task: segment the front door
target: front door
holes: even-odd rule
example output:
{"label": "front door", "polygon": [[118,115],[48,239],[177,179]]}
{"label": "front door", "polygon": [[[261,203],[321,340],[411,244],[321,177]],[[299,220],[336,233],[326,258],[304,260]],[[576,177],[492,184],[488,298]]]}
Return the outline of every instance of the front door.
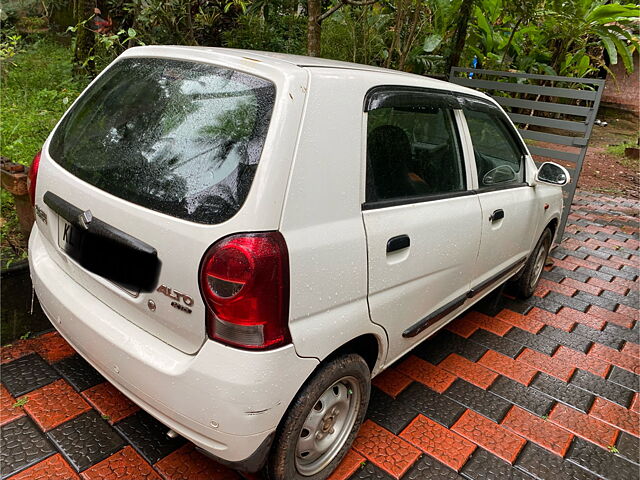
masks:
{"label": "front door", "polygon": [[408,95],[405,89],[397,92],[390,86],[388,90],[376,88],[376,97],[367,102],[367,130],[366,201],[363,207],[363,219],[367,236],[369,281],[368,298],[372,321],[384,327],[389,335],[389,359],[393,360],[440,326],[460,309],[466,298],[480,243],[480,205],[477,194],[470,188],[471,178],[465,164],[458,132],[462,115],[451,96],[417,89]]}
{"label": "front door", "polygon": [[532,236],[537,226],[537,218],[535,209],[535,189],[527,184],[525,176],[525,159],[526,151],[512,125],[497,107],[487,102],[469,99],[463,102],[466,121],[473,148],[478,185],[478,195],[482,212],[482,222],[481,245],[473,276],[472,296],[484,293],[494,284],[522,266],[532,245],[536,240]]}

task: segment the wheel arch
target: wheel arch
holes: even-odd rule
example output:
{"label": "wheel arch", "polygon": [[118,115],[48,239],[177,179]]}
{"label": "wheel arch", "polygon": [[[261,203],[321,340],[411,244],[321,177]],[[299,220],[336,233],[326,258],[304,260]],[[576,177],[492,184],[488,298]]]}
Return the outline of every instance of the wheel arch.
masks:
{"label": "wheel arch", "polygon": [[383,351],[381,340],[375,335],[371,333],[361,335],[350,340],[338,348],[322,360],[321,364],[339,356],[352,353],[360,355],[365,361],[369,367],[369,370],[374,373],[377,365],[379,364],[381,360],[380,356]]}
{"label": "wheel arch", "polygon": [[554,217],[546,224],[545,229],[547,228],[551,230],[552,235],[552,239],[557,242],[556,235],[559,224],[559,219],[558,217]]}

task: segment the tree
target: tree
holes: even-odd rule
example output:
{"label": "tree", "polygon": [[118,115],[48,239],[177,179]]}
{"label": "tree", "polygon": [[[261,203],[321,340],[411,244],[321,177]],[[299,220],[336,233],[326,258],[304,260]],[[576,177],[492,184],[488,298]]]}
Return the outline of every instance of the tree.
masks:
{"label": "tree", "polygon": [[432,15],[429,3],[421,0],[397,0],[394,2],[395,12],[395,20],[393,31],[392,41],[388,51],[388,55],[383,65],[386,69],[395,65],[397,69],[404,70],[410,53],[414,46],[420,39],[427,17],[433,16]]}
{"label": "tree", "polygon": [[474,0],[467,0],[462,2],[459,13],[452,41],[452,46],[445,64],[445,74],[448,74],[452,67],[458,65],[465,45],[469,23],[474,4]]}
{"label": "tree", "polygon": [[308,0],[307,4],[308,16],[307,54],[311,56],[319,56],[321,51],[321,23],[345,5],[360,6],[372,5],[379,0],[340,0],[334,5],[329,8],[326,12],[322,13],[322,0]]}
{"label": "tree", "polygon": [[76,37],[76,41],[74,53],[74,71],[77,73],[85,73],[92,77],[96,76],[96,68],[92,55],[95,45],[95,34],[88,26],[88,21],[94,14],[95,3],[89,0],[76,0],[74,13],[77,25],[78,25]]}

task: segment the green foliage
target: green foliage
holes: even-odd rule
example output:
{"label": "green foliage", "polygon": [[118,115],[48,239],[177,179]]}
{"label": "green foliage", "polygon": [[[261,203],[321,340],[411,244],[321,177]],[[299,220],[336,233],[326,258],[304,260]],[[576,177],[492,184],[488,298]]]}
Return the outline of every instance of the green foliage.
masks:
{"label": "green foliage", "polygon": [[238,18],[236,27],[232,30],[223,33],[222,37],[224,47],[239,48],[295,54],[304,54],[306,50],[306,34],[307,22],[305,17],[288,14],[270,16],[268,20],[256,13],[250,13]]}
{"label": "green foliage", "polygon": [[239,15],[245,14],[251,2],[246,0],[128,0],[121,8],[118,1],[112,3],[114,16],[123,16],[138,33],[138,38],[143,42],[149,44],[208,45],[214,45],[220,33],[229,22]]}
{"label": "green foliage", "polygon": [[404,0],[398,2],[386,1],[363,7],[345,6],[323,23],[322,56],[359,63],[371,64],[418,73],[441,73],[444,66],[444,55],[447,50],[453,15],[462,0]]}
{"label": "green foliage", "polygon": [[0,61],[6,61],[12,58],[15,54],[19,52],[20,48],[19,44],[20,44],[22,39],[21,35],[3,32],[2,37],[0,41]]}
{"label": "green foliage", "polygon": [[370,7],[356,8],[347,6],[337,12],[323,23],[322,57],[365,64],[381,64],[384,58],[388,55],[389,31],[391,27],[392,16],[388,13]]}
{"label": "green foliage", "polygon": [[472,56],[476,56],[482,68],[497,69],[512,68],[522,71],[582,77],[593,75],[606,66],[603,52],[606,51],[611,64],[616,64],[620,57],[629,72],[633,70],[632,54],[639,44],[633,32],[640,14],[639,6],[631,3],[615,3],[605,4],[605,0],[528,0],[524,2],[508,2],[501,0],[481,0],[474,11],[475,18],[467,44],[467,55],[464,63],[470,62]]}
{"label": "green foliage", "polygon": [[43,39],[27,47],[12,58],[13,65],[0,62],[2,109],[3,120],[0,124],[0,154],[16,162],[28,165],[34,156],[41,148],[46,138],[61,116],[87,83],[86,79],[74,79],[72,75],[71,56],[68,47]]}

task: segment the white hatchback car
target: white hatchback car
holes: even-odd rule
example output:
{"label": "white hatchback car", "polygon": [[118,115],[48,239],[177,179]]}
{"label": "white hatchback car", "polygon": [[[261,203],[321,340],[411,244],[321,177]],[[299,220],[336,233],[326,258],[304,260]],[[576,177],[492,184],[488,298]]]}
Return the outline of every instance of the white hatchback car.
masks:
{"label": "white hatchback car", "polygon": [[361,65],[271,53],[207,48],[153,46],[129,49],[95,79],[59,122],[32,166],[30,188],[38,218],[30,239],[30,268],[36,293],[51,322],[76,350],[123,393],[169,428],[224,464],[249,472],[265,468],[271,479],[325,479],[338,465],[357,433],[368,405],[371,378],[510,278],[524,297],[533,294],[562,214],[562,186],[569,180],[566,170],[549,162],[537,170],[527,148],[501,108],[491,98],[469,89],[415,75]]}

